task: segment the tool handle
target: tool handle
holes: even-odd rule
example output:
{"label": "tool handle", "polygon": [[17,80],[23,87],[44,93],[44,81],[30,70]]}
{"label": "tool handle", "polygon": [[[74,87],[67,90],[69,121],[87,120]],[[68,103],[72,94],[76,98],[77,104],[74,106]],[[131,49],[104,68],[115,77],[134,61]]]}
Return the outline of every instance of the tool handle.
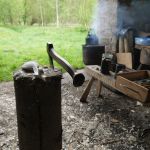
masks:
{"label": "tool handle", "polygon": [[49,56],[50,60],[51,63],[53,68],[54,68],[53,61],[53,59],[58,63],[69,73],[73,80],[73,85],[76,87],[80,86],[84,83],[85,79],[84,75],[81,73],[76,73],[72,66],[63,58],[56,53],[53,47],[53,44],[49,43],[47,43],[47,52]]}

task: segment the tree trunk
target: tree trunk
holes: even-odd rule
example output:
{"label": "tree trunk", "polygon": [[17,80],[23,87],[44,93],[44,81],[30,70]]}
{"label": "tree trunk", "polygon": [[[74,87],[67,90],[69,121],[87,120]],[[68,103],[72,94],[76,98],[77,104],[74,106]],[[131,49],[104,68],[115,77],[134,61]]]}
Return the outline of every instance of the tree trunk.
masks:
{"label": "tree trunk", "polygon": [[41,0],[39,0],[39,7],[40,11],[41,23],[43,27],[44,25],[44,19],[42,7],[42,3]]}
{"label": "tree trunk", "polygon": [[58,0],[56,0],[56,22],[58,28],[59,26],[59,4]]}

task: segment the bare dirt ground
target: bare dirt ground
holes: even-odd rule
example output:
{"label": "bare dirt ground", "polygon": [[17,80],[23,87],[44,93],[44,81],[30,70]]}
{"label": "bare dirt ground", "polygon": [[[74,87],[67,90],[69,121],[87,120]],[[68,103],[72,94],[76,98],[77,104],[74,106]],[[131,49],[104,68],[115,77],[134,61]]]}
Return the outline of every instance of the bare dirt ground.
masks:
{"label": "bare dirt ground", "polygon": [[[104,88],[103,87],[102,93],[102,97],[98,98],[96,96],[96,90],[94,84],[92,88],[88,97],[88,104],[83,104],[79,102],[80,97],[87,82],[83,86],[79,88],[73,87],[71,82],[65,82],[69,79],[62,81],[62,113],[63,135],[63,149],[66,150],[150,150],[150,108],[143,106],[139,105],[134,101],[125,96],[116,94]],[[15,98],[14,93],[13,82],[0,83],[0,150],[18,150],[17,128],[15,108]]]}

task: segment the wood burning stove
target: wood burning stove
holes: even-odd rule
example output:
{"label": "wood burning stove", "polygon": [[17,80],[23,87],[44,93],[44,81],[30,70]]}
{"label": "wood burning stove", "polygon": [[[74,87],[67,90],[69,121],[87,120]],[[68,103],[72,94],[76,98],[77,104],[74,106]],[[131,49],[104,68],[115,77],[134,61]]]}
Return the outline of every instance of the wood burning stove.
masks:
{"label": "wood burning stove", "polygon": [[105,47],[106,46],[100,45],[99,44],[98,37],[96,35],[94,30],[90,29],[90,31],[89,31],[85,41],[87,42],[83,45],[82,44],[83,57],[83,61],[85,65],[100,65],[101,63],[102,54],[104,53]]}

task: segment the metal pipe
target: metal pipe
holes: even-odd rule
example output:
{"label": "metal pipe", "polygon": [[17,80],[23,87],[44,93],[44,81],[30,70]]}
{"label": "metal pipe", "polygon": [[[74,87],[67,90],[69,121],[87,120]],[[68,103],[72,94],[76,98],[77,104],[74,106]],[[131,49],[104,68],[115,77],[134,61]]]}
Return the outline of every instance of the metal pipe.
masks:
{"label": "metal pipe", "polygon": [[84,83],[85,79],[84,75],[81,73],[76,73],[75,71],[69,63],[63,58],[56,53],[54,49],[53,44],[49,43],[47,43],[47,52],[49,56],[51,67],[54,68],[53,61],[53,59],[58,63],[69,73],[73,80],[73,85],[76,87],[80,86]]}

